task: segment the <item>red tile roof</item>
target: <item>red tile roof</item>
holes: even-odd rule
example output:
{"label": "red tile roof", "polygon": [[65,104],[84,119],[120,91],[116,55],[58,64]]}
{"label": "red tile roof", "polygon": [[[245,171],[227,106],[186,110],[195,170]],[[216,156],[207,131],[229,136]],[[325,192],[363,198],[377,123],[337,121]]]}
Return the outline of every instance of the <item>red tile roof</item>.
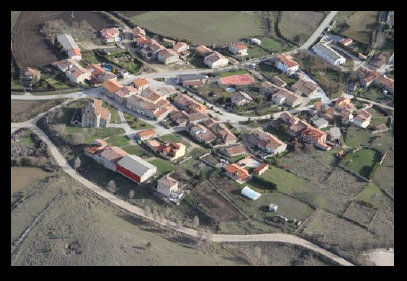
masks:
{"label": "red tile roof", "polygon": [[293,57],[284,54],[280,54],[278,55],[277,56],[277,61],[284,63],[288,68],[294,67],[300,65],[291,58]]}
{"label": "red tile roof", "polygon": [[245,169],[235,164],[230,164],[225,168],[226,172],[227,172],[232,175],[243,181],[246,181],[250,176],[249,172]]}

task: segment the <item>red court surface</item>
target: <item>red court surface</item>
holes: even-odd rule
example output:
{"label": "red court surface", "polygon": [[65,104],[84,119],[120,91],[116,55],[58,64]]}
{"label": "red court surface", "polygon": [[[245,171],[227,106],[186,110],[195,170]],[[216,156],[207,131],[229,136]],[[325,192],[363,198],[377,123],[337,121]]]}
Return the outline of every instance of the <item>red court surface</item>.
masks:
{"label": "red court surface", "polygon": [[255,82],[255,79],[248,74],[243,74],[241,75],[234,75],[226,77],[219,78],[220,82],[225,85],[246,85],[251,84]]}

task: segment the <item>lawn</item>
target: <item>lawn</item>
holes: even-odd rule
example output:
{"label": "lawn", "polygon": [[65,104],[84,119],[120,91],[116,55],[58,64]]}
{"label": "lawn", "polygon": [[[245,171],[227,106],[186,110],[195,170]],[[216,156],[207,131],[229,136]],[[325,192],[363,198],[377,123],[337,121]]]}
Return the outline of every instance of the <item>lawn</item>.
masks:
{"label": "lawn", "polygon": [[91,144],[93,143],[95,139],[99,138],[103,139],[109,137],[125,133],[125,131],[121,128],[88,128],[76,127],[66,126],[65,136],[66,135],[71,141],[74,134],[79,134],[84,136],[84,143],[87,144]]}
{"label": "lawn", "polygon": [[261,37],[263,38],[258,38],[262,41],[261,46],[273,53],[281,52],[285,52],[288,51],[294,47],[291,44],[279,41],[273,38],[267,37]]}
{"label": "lawn", "polygon": [[324,14],[320,12],[310,11],[281,11],[278,23],[278,28],[282,36],[295,43],[300,44],[304,43],[318,27],[320,23],[324,18]]}
{"label": "lawn", "polygon": [[101,64],[106,62],[106,60],[96,55],[95,54],[93,51],[85,51],[87,52],[82,52],[82,60],[85,61],[89,62],[91,64]]}
{"label": "lawn", "polygon": [[285,193],[289,193],[299,187],[303,186],[305,180],[291,173],[287,172],[280,168],[272,166],[259,177],[255,177],[250,181],[247,184],[259,190],[273,190],[275,189],[280,192]]}
{"label": "lawn", "polygon": [[376,18],[378,11],[339,11],[336,18],[337,22],[337,31],[340,35],[351,38],[367,45],[370,43],[370,36],[375,26]]}
{"label": "lawn", "polygon": [[111,114],[111,118],[110,123],[116,124],[120,124],[122,123],[117,109],[109,104],[103,101],[103,107],[105,107],[109,109]]}
{"label": "lawn", "polygon": [[282,72],[274,66],[273,65],[269,65],[263,62],[258,65],[259,68],[258,71],[259,72],[263,75],[268,79],[271,79],[273,76],[281,74]]}
{"label": "lawn", "polygon": [[344,139],[347,146],[354,147],[358,147],[359,145],[367,143],[372,136],[373,136],[368,130],[351,126],[352,127],[348,127],[348,128],[345,135],[345,139]]}
{"label": "lawn", "polygon": [[18,139],[20,144],[21,144],[28,147],[32,148],[36,148],[37,146],[37,145],[34,141],[35,134],[30,130],[28,128],[23,134],[22,133]]}
{"label": "lawn", "polygon": [[365,147],[356,151],[350,152],[341,160],[341,164],[345,166],[349,169],[362,176],[366,178],[371,178],[373,169],[376,163],[380,161],[381,157],[380,153]]}
{"label": "lawn", "polygon": [[149,161],[148,162],[157,167],[158,171],[157,170],[157,174],[159,178],[165,174],[174,170],[176,166],[171,162],[171,161],[158,158],[154,159]]}
{"label": "lawn", "polygon": [[213,43],[224,44],[239,40],[243,38],[260,36],[264,35],[264,31],[261,18],[250,12],[226,11],[151,11],[130,18],[135,24],[140,25],[151,31],[165,36],[169,36],[173,38],[186,39],[190,41],[194,44],[205,44],[212,45]]}
{"label": "lawn", "polygon": [[230,71],[218,73],[214,76],[217,77],[226,77],[234,75],[249,74],[251,73],[244,69],[242,69],[240,70]]}
{"label": "lawn", "polygon": [[129,142],[129,140],[128,136],[110,136],[106,141],[109,145],[121,147],[128,146]]}
{"label": "lawn", "polygon": [[128,124],[131,128],[136,130],[141,129],[146,129],[154,127],[138,118],[126,113],[123,113],[126,120]]}
{"label": "lawn", "polygon": [[168,134],[163,136],[157,137],[161,140],[165,142],[177,142],[185,144],[187,148],[191,146],[190,142],[186,141],[185,139],[178,135],[174,134]]}
{"label": "lawn", "polygon": [[260,47],[256,45],[249,44],[245,44],[248,46],[248,56],[246,56],[248,60],[249,59],[256,58],[268,55],[270,55],[271,52]]}
{"label": "lawn", "polygon": [[357,200],[366,202],[370,203],[375,206],[378,207],[380,206],[385,196],[383,192],[381,191],[377,185],[372,182],[370,182],[357,196],[355,199]]}
{"label": "lawn", "polygon": [[391,194],[394,194],[394,153],[389,151],[381,165],[376,172],[373,177],[373,183],[374,183],[381,188],[387,192]]}
{"label": "lawn", "polygon": [[132,155],[134,155],[138,156],[142,158],[146,158],[150,157],[150,155],[146,153],[141,149],[137,146],[133,145],[125,145],[127,146],[122,146],[121,148],[128,153]]}
{"label": "lawn", "polygon": [[384,149],[385,150],[390,151],[393,146],[394,148],[394,137],[392,131],[389,130],[378,135],[376,139],[372,142],[372,146],[380,150]]}

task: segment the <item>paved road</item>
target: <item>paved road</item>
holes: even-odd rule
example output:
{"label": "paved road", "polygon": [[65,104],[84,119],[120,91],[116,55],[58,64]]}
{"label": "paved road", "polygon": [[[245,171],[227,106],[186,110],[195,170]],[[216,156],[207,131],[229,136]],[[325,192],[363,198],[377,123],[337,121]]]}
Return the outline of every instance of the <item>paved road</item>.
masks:
{"label": "paved road", "polygon": [[325,28],[327,28],[329,24],[336,15],[339,12],[337,11],[330,11],[323,21],[322,21],[320,25],[309,38],[303,45],[298,48],[301,49],[308,49],[318,38]]}
{"label": "paved road", "polygon": [[[83,177],[73,169],[44,132],[35,125],[35,118],[21,124],[12,123],[12,127],[19,127],[26,126],[31,128],[48,146],[56,161],[62,170],[81,183],[87,188],[116,205],[130,212],[135,215],[155,222],[174,230],[194,237],[198,237],[198,233],[196,230],[184,227],[178,228],[175,223],[170,221],[166,222],[159,221],[145,215],[143,210],[117,197],[101,188]],[[353,265],[344,259],[308,241],[294,235],[279,233],[272,233],[268,234],[242,235],[211,234],[209,238],[212,242],[245,242],[249,241],[254,242],[258,241],[275,242],[283,242],[302,246],[326,256],[342,265],[348,266]]]}

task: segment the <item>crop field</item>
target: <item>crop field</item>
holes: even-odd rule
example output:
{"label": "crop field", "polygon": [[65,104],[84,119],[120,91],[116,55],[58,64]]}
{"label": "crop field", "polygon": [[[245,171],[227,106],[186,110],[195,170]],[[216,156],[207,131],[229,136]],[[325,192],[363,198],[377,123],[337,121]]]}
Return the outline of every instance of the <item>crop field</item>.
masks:
{"label": "crop field", "polygon": [[367,227],[370,223],[374,217],[376,213],[376,208],[367,204],[363,203],[364,202],[353,201],[346,210],[343,215],[344,217],[352,220],[358,223]]}
{"label": "crop field", "polygon": [[166,36],[182,39],[186,39],[190,41],[194,44],[204,44],[211,45],[215,43],[220,44],[224,44],[244,38],[264,35],[264,27],[263,29],[261,18],[253,13],[232,11],[153,11],[130,17],[134,23],[154,32]]}
{"label": "crop field", "polygon": [[298,37],[301,37],[301,43],[304,43],[311,35],[316,29],[324,18],[324,14],[320,12],[310,11],[281,11],[278,26],[281,34],[290,41],[298,43]]}
{"label": "crop field", "polygon": [[380,153],[365,147],[356,151],[349,152],[340,162],[349,169],[360,175],[361,175],[367,178],[371,177],[372,170],[375,164],[380,161],[381,157]]}
{"label": "crop field", "polygon": [[15,25],[14,31],[11,39],[14,50],[15,58],[22,66],[38,66],[46,64],[49,64],[58,60],[59,56],[50,46],[46,41],[44,35],[39,32],[42,26],[46,21],[51,20],[61,19],[70,24],[74,21],[86,20],[94,29],[99,30],[105,27],[109,27],[113,24],[100,13],[88,11],[75,11],[74,14],[75,18],[71,18],[71,11],[22,11]]}
{"label": "crop field", "polygon": [[292,153],[281,159],[284,164],[289,166],[290,171],[306,180],[302,186],[294,187],[289,189],[285,189],[284,192],[294,197],[315,207],[325,208],[332,212],[340,214],[345,211],[350,201],[366,186],[366,182],[361,181],[361,180],[340,168],[335,168],[329,167],[322,163],[319,158],[317,153],[308,154],[304,153]]}
{"label": "crop field", "polygon": [[370,41],[370,36],[372,31],[375,27],[377,11],[339,11],[337,17],[337,25],[340,29],[339,33],[344,36],[352,38],[352,39],[368,45]]}
{"label": "crop field", "polygon": [[242,215],[212,188],[208,184],[206,181],[195,188],[191,191],[190,195],[195,203],[212,217],[220,221],[231,221],[242,220],[246,218]]}

